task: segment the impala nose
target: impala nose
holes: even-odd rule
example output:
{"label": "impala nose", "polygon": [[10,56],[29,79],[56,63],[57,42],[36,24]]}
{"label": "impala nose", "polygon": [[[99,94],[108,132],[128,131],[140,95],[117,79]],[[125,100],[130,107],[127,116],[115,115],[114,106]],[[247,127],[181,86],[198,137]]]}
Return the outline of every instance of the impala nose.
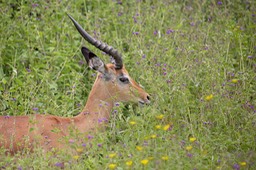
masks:
{"label": "impala nose", "polygon": [[145,102],[147,104],[151,103],[150,102],[150,96],[147,94]]}
{"label": "impala nose", "polygon": [[147,95],[147,100],[151,101],[150,100],[150,96],[148,95]]}

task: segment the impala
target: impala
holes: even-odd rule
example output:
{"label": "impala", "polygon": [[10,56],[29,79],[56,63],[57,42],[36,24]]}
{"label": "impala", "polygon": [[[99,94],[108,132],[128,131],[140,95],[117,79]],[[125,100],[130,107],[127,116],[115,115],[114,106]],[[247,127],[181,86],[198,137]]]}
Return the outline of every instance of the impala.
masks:
{"label": "impala", "polygon": [[143,90],[144,89],[130,77],[122,61],[122,57],[120,53],[112,47],[95,39],[91,36],[69,15],[68,15],[78,31],[86,41],[113,57],[113,63],[108,64],[104,64],[102,60],[93,53],[87,47],[82,47],[81,50],[89,67],[98,72],[96,79],[90,93],[86,104],[81,113],[74,117],[62,117],[51,115],[40,115],[40,114],[20,116],[0,116],[0,146],[6,150],[6,153],[14,154],[27,148],[32,151],[35,146],[41,147],[43,151],[48,151],[54,148],[59,149],[66,147],[65,140],[75,132],[78,134],[82,135],[89,132],[94,131],[103,125],[102,121],[107,122],[110,117],[112,108],[114,107],[115,102],[138,102],[142,104],[147,104],[150,102],[148,93]]}

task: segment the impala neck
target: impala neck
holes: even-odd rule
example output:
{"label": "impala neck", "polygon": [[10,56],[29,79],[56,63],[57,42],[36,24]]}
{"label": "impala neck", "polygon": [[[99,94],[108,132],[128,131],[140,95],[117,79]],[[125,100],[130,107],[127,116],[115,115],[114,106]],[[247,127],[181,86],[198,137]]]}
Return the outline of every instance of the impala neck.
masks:
{"label": "impala neck", "polygon": [[107,88],[112,82],[105,81],[101,80],[100,76],[97,76],[97,79],[96,79],[88,98],[86,105],[82,111],[79,115],[75,117],[76,123],[78,126],[80,131],[85,131],[95,129],[95,128],[104,124],[109,120],[111,113],[111,111],[114,105],[114,98],[110,96],[109,88]]}

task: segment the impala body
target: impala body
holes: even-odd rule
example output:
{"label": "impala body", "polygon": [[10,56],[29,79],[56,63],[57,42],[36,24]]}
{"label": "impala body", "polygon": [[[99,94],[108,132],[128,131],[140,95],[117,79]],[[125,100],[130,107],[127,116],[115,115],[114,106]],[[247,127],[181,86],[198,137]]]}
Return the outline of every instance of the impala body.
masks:
{"label": "impala body", "polygon": [[132,102],[149,103],[149,96],[129,75],[123,64],[121,55],[114,48],[92,38],[71,16],[69,16],[72,21],[83,38],[101,50],[112,56],[114,60],[114,63],[108,64],[104,64],[103,61],[88,49],[86,47],[82,47],[81,51],[85,58],[89,67],[97,71],[98,74],[88,98],[88,100],[84,108],[80,114],[71,118],[48,115],[40,115],[40,114],[21,116],[0,116],[0,148],[2,147],[6,149],[6,153],[14,154],[18,151],[23,151],[26,147],[30,151],[39,146],[46,151],[53,149],[64,149],[68,140],[75,138],[80,135],[93,131],[94,131],[103,125],[109,120],[111,114],[110,114],[115,102]]}

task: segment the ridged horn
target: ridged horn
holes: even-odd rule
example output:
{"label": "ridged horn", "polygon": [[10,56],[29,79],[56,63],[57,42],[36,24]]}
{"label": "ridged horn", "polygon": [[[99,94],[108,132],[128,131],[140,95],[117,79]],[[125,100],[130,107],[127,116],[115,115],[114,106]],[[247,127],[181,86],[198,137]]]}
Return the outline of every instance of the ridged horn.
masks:
{"label": "ridged horn", "polygon": [[88,34],[78,23],[75,19],[68,14],[67,14],[72,21],[78,31],[87,42],[88,40],[88,42],[96,47],[101,50],[113,57],[115,61],[115,68],[118,69],[122,69],[123,65],[122,59],[122,55],[115,49],[113,47],[106,44],[97,40]]}

